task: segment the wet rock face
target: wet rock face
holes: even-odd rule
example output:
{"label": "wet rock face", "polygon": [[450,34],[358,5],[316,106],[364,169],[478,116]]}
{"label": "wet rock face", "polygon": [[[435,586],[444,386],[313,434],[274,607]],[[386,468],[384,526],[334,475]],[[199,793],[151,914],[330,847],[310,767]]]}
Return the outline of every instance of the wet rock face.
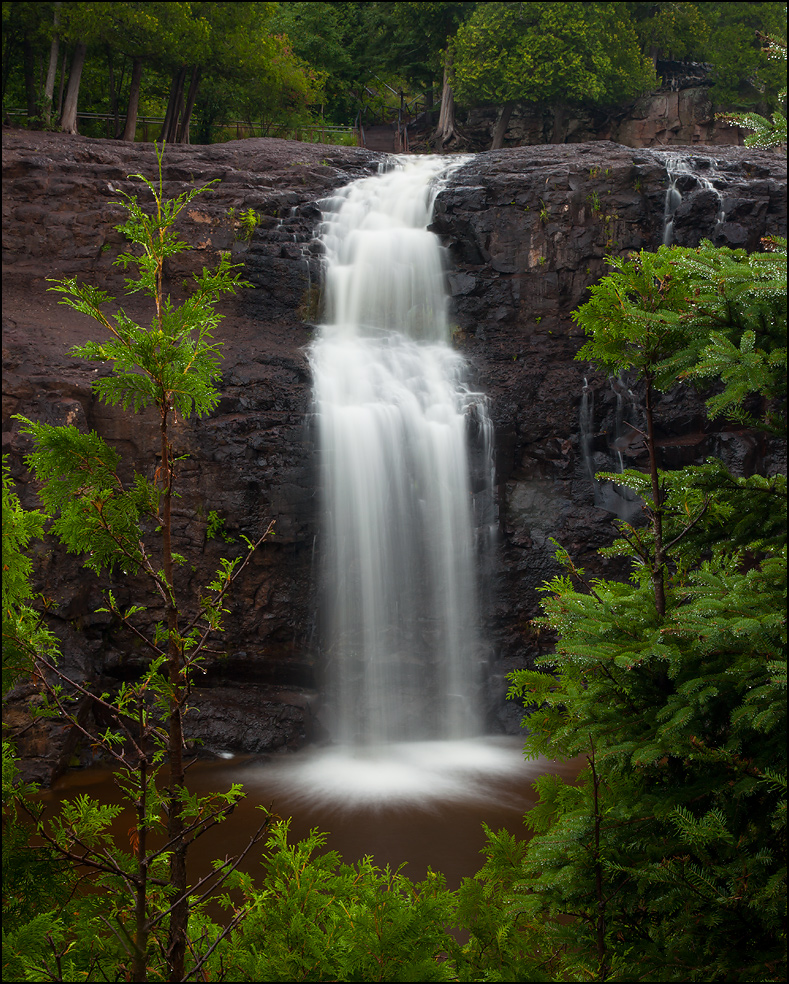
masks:
{"label": "wet rock face", "polygon": [[[177,228],[192,249],[168,263],[168,286],[176,301],[183,297],[193,274],[216,263],[221,250],[229,250],[251,286],[219,306],[224,319],[215,336],[223,347],[220,405],[207,419],[174,426],[174,446],[189,456],[178,466],[175,548],[189,559],[179,573],[184,598],[196,598],[224,557],[242,554],[241,533],[255,541],[274,519],[276,536],[256,553],[230,599],[226,635],[216,643],[227,654],[209,661],[200,696],[201,713],[188,717],[187,732],[213,750],[258,751],[296,745],[314,737],[315,678],[311,645],[314,620],[313,552],[317,525],[314,463],[308,424],[312,388],[305,350],[312,336],[320,272],[320,249],[312,240],[320,213],[315,203],[352,179],[376,171],[381,156],[362,150],[268,140],[248,140],[214,147],[168,147],[163,166],[164,194],[172,198],[218,178],[220,182],[188,204]],[[127,476],[136,468],[153,476],[158,422],[147,413],[134,417],[95,401],[90,388],[96,365],[69,358],[69,348],[97,336],[98,325],[58,303],[45,278],[75,277],[121,297],[124,276],[112,263],[126,242],[115,228],[127,215],[118,203],[124,192],[150,201],[140,181],[126,176],[139,173],[156,180],[154,147],[50,134],[4,131],[3,441],[22,502],[31,509],[38,504],[22,459],[28,445],[12,415],[96,430],[121,450]],[[145,654],[107,615],[94,613],[102,605],[101,582],[49,542],[36,546],[39,589],[56,602],[49,620],[62,642],[63,665],[73,680],[105,687],[137,672]],[[45,782],[77,753],[85,756],[60,728],[46,727],[25,733],[18,746],[32,776]],[[212,509],[222,517],[231,543],[206,537],[206,519]],[[122,300],[127,312],[144,325],[153,312],[138,294]],[[140,603],[140,585],[131,579],[115,588],[119,604]],[[238,687],[244,715],[228,713],[227,685]],[[35,693],[20,687],[13,713],[21,728],[25,701]],[[248,240],[242,217],[252,209],[258,216]],[[163,614],[153,608],[151,623]]]}
{"label": "wet rock face", "polygon": [[[314,582],[315,550],[319,542],[317,470],[310,425],[311,378],[305,353],[319,309],[320,245],[314,240],[319,200],[355,177],[376,171],[381,155],[359,150],[265,140],[248,140],[209,147],[171,147],[164,162],[165,193],[171,197],[217,177],[222,182],[190,203],[178,231],[194,250],[174,259],[168,274],[176,301],[192,273],[229,248],[253,287],[224,303],[217,338],[224,344],[220,406],[208,418],[177,427],[176,445],[190,456],[180,465],[176,547],[190,559],[180,572],[187,598],[209,579],[221,556],[240,554],[239,533],[255,539],[276,519],[276,536],[254,555],[233,597],[220,645],[227,654],[208,663],[187,729],[210,750],[266,751],[320,739],[320,650]],[[517,729],[518,711],[502,701],[504,673],[540,652],[528,621],[538,614],[538,586],[556,572],[551,537],[557,538],[590,571],[601,570],[593,550],[611,539],[612,494],[593,486],[590,470],[640,463],[640,448],[621,423],[637,412],[638,394],[573,360],[581,342],[569,316],[605,270],[605,252],[657,247],[662,241],[667,176],[662,154],[602,143],[527,147],[475,156],[457,170],[438,198],[434,226],[446,247],[456,340],[489,397],[496,430],[499,530],[496,556],[486,581],[486,633],[490,646],[491,727]],[[126,468],[150,472],[157,422],[143,415],[133,419],[92,399],[93,365],[68,358],[68,349],[96,334],[89,320],[57,304],[44,278],[76,276],[118,295],[124,285],[112,262],[121,247],[119,193],[140,190],[128,174],[156,175],[153,147],[59,135],[4,132],[3,446],[25,506],[37,505],[22,458],[27,446],[12,415],[93,428],[120,447]],[[716,243],[754,248],[763,234],[785,232],[785,163],[776,155],[737,148],[692,148],[697,170],[715,159],[714,193],[688,176],[674,218],[674,241],[686,246],[710,235]],[[38,588],[58,603],[49,619],[62,641],[65,667],[76,680],[104,686],[137,672],[143,653],[102,613],[100,582],[50,543],[37,546]],[[750,469],[769,452],[750,435],[710,427],[697,401],[672,393],[658,409],[666,463],[673,466],[712,453]],[[30,774],[45,781],[80,751],[60,728],[28,733],[18,744]],[[224,516],[232,544],[205,538],[208,511]],[[260,217],[248,243],[237,217],[251,207]],[[142,324],[151,317],[140,297],[123,304]],[[140,600],[132,581],[115,591],[120,605]],[[34,692],[20,688],[12,714],[21,724],[24,703]],[[582,441],[579,424],[585,378],[588,426]]]}
{"label": "wet rock face", "polygon": [[[550,644],[532,638],[528,622],[538,614],[539,585],[558,572],[551,538],[558,540],[591,575],[605,572],[594,549],[613,540],[612,518],[639,510],[591,480],[594,471],[646,466],[638,437],[628,423],[641,427],[639,394],[624,380],[613,380],[573,358],[583,342],[570,314],[589,297],[588,288],[606,272],[605,253],[657,248],[662,243],[667,179],[665,153],[601,143],[520,148],[477,155],[452,175],[450,185],[438,198],[433,228],[446,244],[456,341],[474,366],[482,389],[489,395],[496,434],[500,542],[487,628],[493,656],[492,687],[504,673]],[[680,183],[682,199],[674,215],[673,242],[690,247],[709,237],[716,245],[757,249],[762,235],[786,233],[786,163],[774,154],[732,147],[688,149],[690,168],[712,181],[713,191],[689,174]],[[686,391],[663,395],[656,412],[664,467],[677,467],[717,454],[737,470],[779,467],[762,438],[707,421],[702,404]],[[585,404],[588,433],[583,436],[581,416]]]}

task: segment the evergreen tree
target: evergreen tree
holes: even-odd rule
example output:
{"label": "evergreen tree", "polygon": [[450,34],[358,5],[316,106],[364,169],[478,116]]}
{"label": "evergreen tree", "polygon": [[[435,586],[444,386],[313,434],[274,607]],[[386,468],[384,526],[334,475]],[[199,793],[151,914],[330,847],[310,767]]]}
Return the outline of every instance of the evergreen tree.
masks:
{"label": "evergreen tree", "polygon": [[478,5],[471,17],[459,29],[453,41],[454,84],[458,98],[467,104],[490,102],[503,106],[491,147],[501,147],[512,108],[518,103],[558,106],[589,104],[613,105],[633,97],[655,85],[655,76],[650,60],[642,54],[626,5],[602,3],[538,3],[490,2]]}
{"label": "evergreen tree", "polygon": [[[649,471],[606,476],[642,496],[646,523],[638,527],[618,520],[618,539],[602,553],[630,561],[630,582],[588,578],[564,550],[557,554],[565,572],[545,585],[543,631],[557,634],[556,651],[535,670],[514,672],[512,693],[533,706],[525,718],[527,755],[584,756],[586,763],[576,784],[545,776],[537,784],[539,804],[525,819],[535,835],[523,851],[513,852],[508,834],[489,835],[488,862],[477,883],[464,889],[469,918],[484,927],[492,915],[481,911],[498,881],[507,884],[494,928],[526,938],[544,924],[533,950],[560,972],[557,980],[780,981],[786,976],[786,475],[735,476],[718,459],[672,472],[658,467],[653,393],[693,379],[708,388],[708,411],[762,430],[773,441],[786,441],[786,242],[768,239],[767,252],[751,255],[703,244],[697,249],[666,249],[611,261],[615,270],[592,289],[592,299],[575,314],[588,338],[578,357],[613,371],[637,373],[645,400]],[[484,969],[490,929],[479,932],[472,926],[471,956]]]}
{"label": "evergreen tree", "polygon": [[720,2],[710,0],[698,4],[699,11],[709,25],[710,33],[702,52],[702,59],[710,64],[713,83],[709,96],[718,108],[727,110],[740,109],[765,115],[780,108],[782,100],[780,94],[786,87],[786,69],[780,60],[765,62],[760,34],[784,38],[786,30],[786,4],[782,2]]}
{"label": "evergreen tree", "polygon": [[[717,118],[733,125],[737,125],[753,131],[745,140],[745,145],[763,148],[770,148],[787,144],[787,122],[785,112],[775,111],[770,120],[756,113],[732,114],[718,114]],[[763,51],[771,61],[786,64],[786,41],[758,33],[764,44]],[[786,84],[779,94],[779,99],[785,104],[787,92]]]}

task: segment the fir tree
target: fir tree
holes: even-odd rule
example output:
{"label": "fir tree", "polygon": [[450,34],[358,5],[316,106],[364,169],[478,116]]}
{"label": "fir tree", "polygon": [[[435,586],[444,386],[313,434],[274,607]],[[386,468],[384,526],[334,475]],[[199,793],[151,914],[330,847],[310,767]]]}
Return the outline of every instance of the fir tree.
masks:
{"label": "fir tree", "polygon": [[[557,555],[565,572],[545,585],[543,630],[557,634],[556,651],[535,670],[514,672],[512,694],[527,700],[527,755],[584,756],[586,764],[576,785],[548,776],[538,781],[539,803],[525,820],[535,835],[521,854],[513,854],[507,834],[489,835],[489,859],[479,881],[508,883],[496,925],[521,929],[534,954],[540,952],[559,980],[780,981],[786,975],[786,475],[736,476],[717,460],[671,472],[659,467],[652,396],[682,380],[719,381],[706,402],[711,416],[727,415],[762,430],[774,441],[786,439],[786,242],[771,239],[768,252],[754,255],[702,245],[697,249],[666,249],[612,261],[615,270],[592,289],[592,299],[575,314],[588,339],[577,358],[637,374],[646,399],[648,471],[606,476],[642,496],[646,523],[637,526],[617,520],[618,538],[602,553],[629,561],[630,580],[589,579],[563,549]],[[476,927],[492,918],[471,904],[471,951],[481,968],[487,966]],[[466,900],[481,889],[465,886]]]}

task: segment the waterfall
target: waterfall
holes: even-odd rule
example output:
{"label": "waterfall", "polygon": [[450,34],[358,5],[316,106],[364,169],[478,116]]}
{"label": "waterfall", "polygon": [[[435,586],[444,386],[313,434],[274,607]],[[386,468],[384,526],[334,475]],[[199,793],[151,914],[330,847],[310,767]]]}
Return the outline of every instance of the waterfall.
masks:
{"label": "waterfall", "polygon": [[[475,499],[483,505],[490,497],[491,428],[484,396],[470,387],[467,362],[451,347],[440,243],[427,228],[447,160],[429,158],[400,159],[393,170],[354,182],[323,202],[322,240],[325,248],[325,314],[319,335],[308,351],[314,380],[314,408],[321,459],[323,632],[330,735],[335,742],[362,747],[407,740],[460,739],[480,733],[478,595]],[[471,442],[480,465],[471,473]]]}
{"label": "waterfall", "polygon": [[579,432],[581,455],[585,473],[592,486],[595,506],[605,510],[628,522],[632,522],[641,511],[642,501],[631,490],[614,482],[597,480],[596,473],[604,470],[621,474],[625,469],[623,450],[629,446],[638,432],[633,421],[639,418],[639,406],[635,397],[620,374],[609,377],[609,384],[616,399],[616,409],[612,428],[608,433],[608,453],[597,462],[594,449],[594,393],[585,376],[579,411]]}
{"label": "waterfall", "polygon": [[[663,244],[669,247],[674,242],[674,217],[683,197],[679,187],[683,179],[689,179],[697,185],[699,189],[713,192],[718,198],[718,208],[711,236],[715,235],[725,220],[723,197],[713,183],[712,179],[694,167],[694,159],[680,154],[666,153],[665,160],[668,182],[664,203]],[[715,161],[702,159],[701,163],[714,175],[718,174]]]}
{"label": "waterfall", "polygon": [[494,526],[492,430],[485,397],[472,386],[470,367],[451,344],[441,245],[428,229],[436,196],[448,174],[465,159],[399,157],[387,172],[357,180],[321,203],[324,264],[324,313],[318,335],[307,351],[313,375],[313,423],[320,454],[322,517],[317,549],[321,596],[319,653],[324,675],[318,715],[329,740],[266,765],[266,787],[305,805],[345,811],[382,807],[393,802],[430,809],[436,802],[510,801],[513,777],[523,775],[524,764],[518,739],[483,735],[481,697],[487,649],[480,631],[480,570]]}

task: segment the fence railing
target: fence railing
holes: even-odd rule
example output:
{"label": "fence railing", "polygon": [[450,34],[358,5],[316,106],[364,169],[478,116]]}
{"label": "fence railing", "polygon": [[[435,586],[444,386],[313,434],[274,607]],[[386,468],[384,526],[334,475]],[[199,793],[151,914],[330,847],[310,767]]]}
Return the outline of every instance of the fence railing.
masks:
{"label": "fence railing", "polygon": [[[234,134],[236,139],[258,136],[263,137],[283,137],[305,142],[326,142],[326,137],[341,137],[359,144],[362,138],[357,128],[350,125],[326,124],[313,124],[303,125],[283,123],[239,121],[234,120],[213,122],[209,126],[213,138],[224,132]],[[114,114],[77,112],[77,121],[104,121],[105,136],[110,139],[115,138],[117,125],[123,126],[123,116],[116,120]],[[155,139],[164,122],[164,117],[138,115],[136,129],[137,134],[143,133],[141,138],[145,143]],[[28,117],[26,110],[4,110],[4,121],[13,117]],[[193,130],[200,126],[200,119],[193,119],[190,124]]]}

